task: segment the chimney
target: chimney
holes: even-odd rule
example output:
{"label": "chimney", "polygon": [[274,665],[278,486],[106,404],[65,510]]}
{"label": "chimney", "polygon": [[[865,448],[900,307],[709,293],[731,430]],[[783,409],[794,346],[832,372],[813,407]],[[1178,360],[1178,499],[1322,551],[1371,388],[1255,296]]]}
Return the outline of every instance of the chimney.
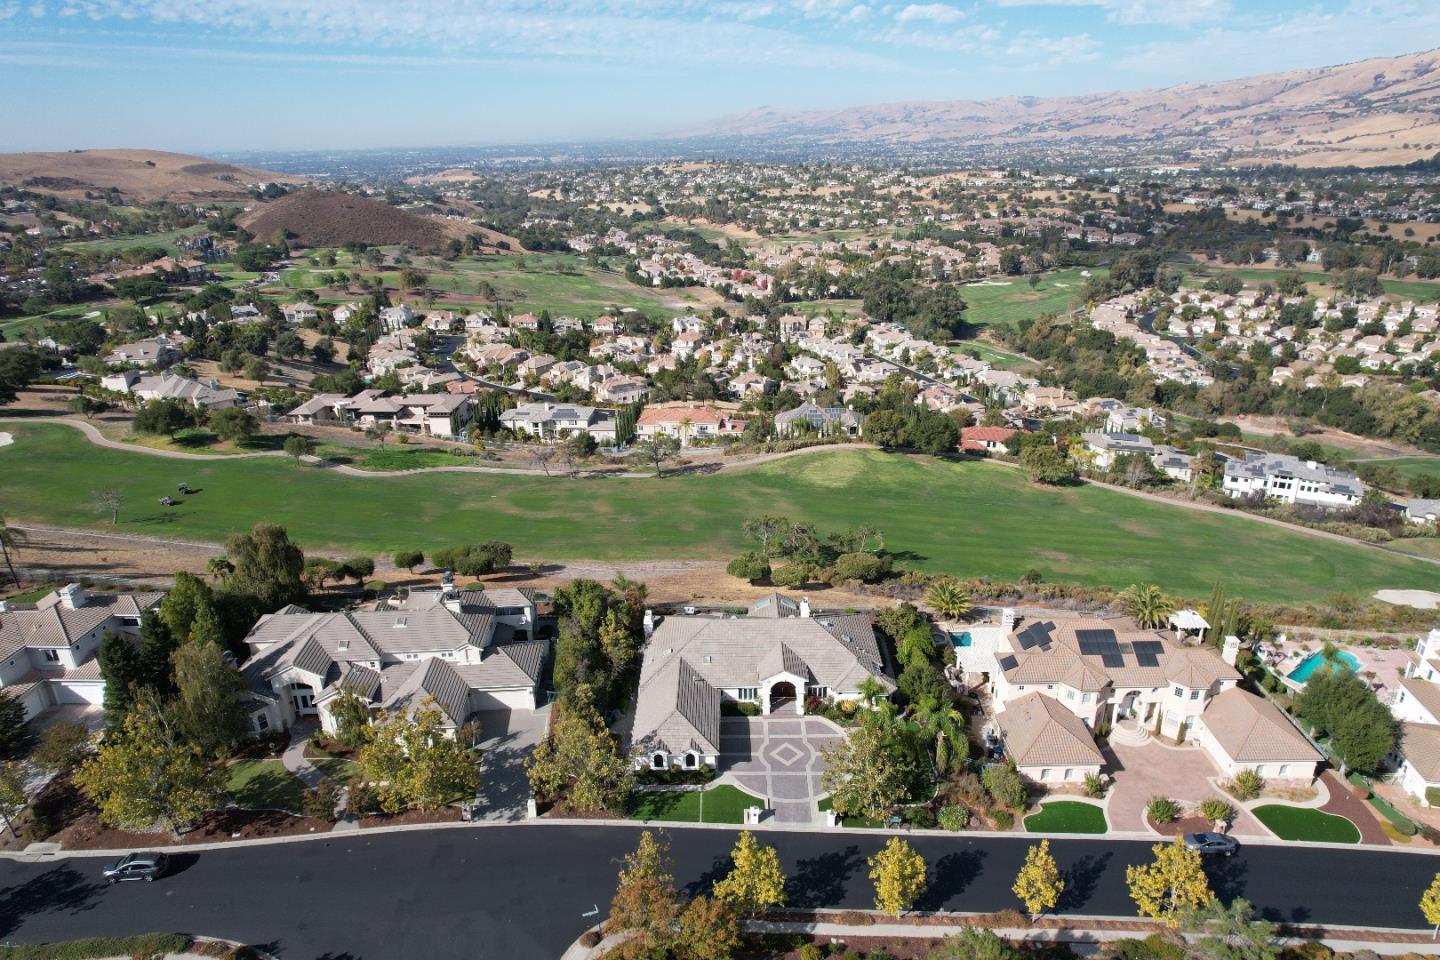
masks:
{"label": "chimney", "polygon": [[1018,620],[1016,610],[1012,607],[1006,607],[1002,609],[1001,622],[1002,628],[1008,633],[1013,631]]}
{"label": "chimney", "polygon": [[802,597],[799,606],[799,616],[802,618],[811,618],[811,609],[808,597]]}
{"label": "chimney", "polygon": [[9,602],[6,600],[0,599],[0,613],[5,613],[9,612]]}
{"label": "chimney", "polygon": [[462,612],[461,603],[457,595],[451,591],[447,591],[444,595],[443,604],[445,608],[454,614],[458,615]]}
{"label": "chimney", "polygon": [[1224,639],[1224,643],[1222,649],[1222,658],[1224,662],[1233,667],[1237,663],[1241,642],[1237,636],[1231,635],[1227,635]]}
{"label": "chimney", "polygon": [[58,592],[61,605],[68,609],[74,610],[83,607],[86,602],[86,593],[79,583],[70,583],[61,588]]}
{"label": "chimney", "polygon": [[644,637],[648,640],[653,634],[655,625],[653,609],[645,609],[643,619],[643,631]]}

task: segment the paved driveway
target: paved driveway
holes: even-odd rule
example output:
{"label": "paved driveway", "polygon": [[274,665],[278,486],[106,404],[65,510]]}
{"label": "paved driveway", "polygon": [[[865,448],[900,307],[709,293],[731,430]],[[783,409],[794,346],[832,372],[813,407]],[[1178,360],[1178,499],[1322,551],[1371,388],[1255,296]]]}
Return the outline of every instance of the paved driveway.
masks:
{"label": "paved driveway", "polygon": [[[1112,830],[1146,832],[1150,830],[1145,818],[1145,807],[1151,797],[1163,796],[1191,805],[1216,796],[1240,807],[1216,787],[1212,779],[1219,777],[1219,772],[1205,752],[1196,746],[1174,747],[1151,740],[1141,745],[1117,743],[1113,738],[1106,752],[1108,762],[1105,771],[1114,775],[1114,783],[1109,792],[1107,814]],[[1242,836],[1268,836],[1248,812],[1240,810],[1230,832]]]}
{"label": "paved driveway", "polygon": [[525,819],[530,790],[523,762],[543,737],[548,723],[550,709],[548,705],[537,710],[498,710],[481,712],[477,716],[482,725],[481,758],[482,781],[476,818],[489,821],[517,821]]}
{"label": "paved driveway", "polygon": [[835,725],[821,717],[773,716],[762,717],[728,717],[722,719],[720,770],[743,788],[766,799],[778,822],[809,823],[818,819],[817,803],[821,796],[820,775],[825,765],[819,749],[844,737]]}

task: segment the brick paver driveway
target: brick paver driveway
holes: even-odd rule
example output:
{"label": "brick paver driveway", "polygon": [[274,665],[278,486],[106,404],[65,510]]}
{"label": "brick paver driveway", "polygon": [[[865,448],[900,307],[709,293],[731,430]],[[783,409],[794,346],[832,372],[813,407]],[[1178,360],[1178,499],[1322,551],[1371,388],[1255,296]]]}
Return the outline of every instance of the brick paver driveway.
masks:
{"label": "brick paver driveway", "polygon": [[[1107,812],[1111,830],[1149,832],[1144,810],[1150,798],[1161,795],[1188,804],[1196,804],[1209,797],[1219,797],[1239,806],[1215,787],[1210,779],[1218,776],[1218,771],[1206,753],[1196,746],[1173,747],[1150,741],[1138,746],[1112,742],[1106,752],[1108,762],[1105,771],[1115,778],[1109,792]],[[1269,836],[1249,813],[1241,810],[1230,831],[1239,836]]]}
{"label": "brick paver driveway", "polygon": [[825,768],[819,749],[844,737],[835,725],[820,717],[771,715],[764,717],[728,717],[722,718],[720,772],[731,776],[742,787],[766,799],[778,822],[807,823],[818,818],[817,802],[821,796],[820,775]]}

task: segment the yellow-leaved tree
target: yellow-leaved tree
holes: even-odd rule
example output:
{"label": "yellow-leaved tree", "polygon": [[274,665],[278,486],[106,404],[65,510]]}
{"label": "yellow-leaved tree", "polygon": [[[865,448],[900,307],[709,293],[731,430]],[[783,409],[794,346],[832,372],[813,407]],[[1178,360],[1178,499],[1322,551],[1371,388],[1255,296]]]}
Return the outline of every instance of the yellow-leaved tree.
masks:
{"label": "yellow-leaved tree", "polygon": [[1028,849],[1025,862],[1018,874],[1012,890],[1025,906],[1033,918],[1055,907],[1065,887],[1055,860],[1050,853],[1048,839]]}
{"label": "yellow-leaved tree", "polygon": [[874,883],[876,909],[892,916],[898,916],[910,909],[926,888],[927,870],[925,861],[909,844],[897,837],[892,837],[881,851],[867,860],[870,867],[869,877]]}
{"label": "yellow-leaved tree", "polygon": [[1432,883],[1422,896],[1420,902],[1420,906],[1425,919],[1433,925],[1435,929],[1432,933],[1432,940],[1440,931],[1440,873],[1437,873]]}
{"label": "yellow-leaved tree", "polygon": [[1157,919],[1172,927],[1179,926],[1182,913],[1206,906],[1215,899],[1203,870],[1200,853],[1187,847],[1178,833],[1171,844],[1159,843],[1152,848],[1156,858],[1153,863],[1127,867],[1126,874],[1130,895],[1136,904],[1140,915]]}
{"label": "yellow-leaved tree", "polygon": [[714,885],[714,897],[745,913],[758,913],[785,903],[785,878],[780,868],[777,852],[774,847],[759,844],[752,832],[745,831],[740,834],[731,856],[733,864],[731,871]]}

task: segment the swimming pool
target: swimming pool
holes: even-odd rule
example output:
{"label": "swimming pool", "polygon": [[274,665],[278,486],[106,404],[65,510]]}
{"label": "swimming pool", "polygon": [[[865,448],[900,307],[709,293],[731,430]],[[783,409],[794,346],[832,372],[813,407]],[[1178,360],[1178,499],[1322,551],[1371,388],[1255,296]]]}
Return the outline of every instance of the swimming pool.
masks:
{"label": "swimming pool", "polygon": [[[1300,684],[1305,683],[1325,662],[1323,651],[1318,651],[1309,655],[1291,671],[1287,675],[1288,679]],[[1351,672],[1359,672],[1360,662],[1352,655],[1345,651],[1336,651],[1335,656],[1330,662],[1340,664]]]}
{"label": "swimming pool", "polygon": [[958,633],[950,633],[952,644],[957,647],[968,647],[972,645],[973,640],[970,632],[966,631]]}

